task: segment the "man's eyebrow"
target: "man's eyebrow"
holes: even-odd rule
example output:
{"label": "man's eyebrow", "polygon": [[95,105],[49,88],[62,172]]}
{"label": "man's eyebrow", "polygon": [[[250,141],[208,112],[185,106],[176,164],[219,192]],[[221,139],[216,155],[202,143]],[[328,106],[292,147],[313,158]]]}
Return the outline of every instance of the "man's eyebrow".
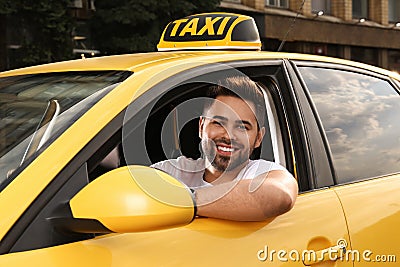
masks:
{"label": "man's eyebrow", "polygon": [[216,119],[226,121],[228,121],[228,118],[225,117],[220,115],[215,115],[211,117],[208,118],[212,119]]}
{"label": "man's eyebrow", "polygon": [[253,127],[252,123],[246,120],[236,120],[235,122],[239,124],[247,125]]}
{"label": "man's eyebrow", "polygon": [[[225,121],[228,121],[228,118],[225,117],[220,115],[215,115],[211,117],[208,117],[206,118],[219,120]],[[235,123],[240,124],[247,125],[253,127],[252,123],[250,121],[244,120],[236,120]]]}
{"label": "man's eyebrow", "polygon": [[[213,119],[223,121],[228,121],[228,118],[225,117],[220,115],[215,115],[211,117],[207,116],[202,116],[208,119]],[[253,127],[253,125],[250,121],[244,120],[236,120],[235,123],[240,124],[247,125],[251,127]]]}

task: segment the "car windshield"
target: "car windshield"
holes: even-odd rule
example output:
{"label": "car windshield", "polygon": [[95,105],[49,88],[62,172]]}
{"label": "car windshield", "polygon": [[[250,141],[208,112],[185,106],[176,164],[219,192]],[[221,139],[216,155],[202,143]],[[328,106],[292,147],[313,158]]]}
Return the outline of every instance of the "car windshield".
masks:
{"label": "car windshield", "polygon": [[132,73],[119,71],[102,71],[100,72],[73,72],[27,75],[0,78],[0,191],[4,188],[8,181],[29,162],[40,153],[40,149],[48,146],[50,142],[60,135],[64,131],[86,111],[119,83],[126,79]]}

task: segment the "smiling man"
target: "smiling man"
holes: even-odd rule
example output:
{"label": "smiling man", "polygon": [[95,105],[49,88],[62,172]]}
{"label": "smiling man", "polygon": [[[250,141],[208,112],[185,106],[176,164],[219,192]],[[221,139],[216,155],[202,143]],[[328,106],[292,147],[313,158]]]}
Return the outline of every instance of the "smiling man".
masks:
{"label": "smiling man", "polygon": [[293,207],[298,192],[296,180],[285,168],[276,163],[264,160],[249,160],[250,156],[254,150],[260,146],[266,130],[264,126],[266,112],[263,94],[254,82],[247,77],[237,76],[227,78],[218,85],[210,87],[208,94],[209,101],[205,104],[203,115],[199,121],[199,135],[201,139],[201,148],[203,156],[199,159],[195,160],[182,156],[178,158],[156,163],[152,167],[162,170],[182,181],[194,190],[197,207],[197,215],[202,216],[243,221],[259,221],[285,213]]}

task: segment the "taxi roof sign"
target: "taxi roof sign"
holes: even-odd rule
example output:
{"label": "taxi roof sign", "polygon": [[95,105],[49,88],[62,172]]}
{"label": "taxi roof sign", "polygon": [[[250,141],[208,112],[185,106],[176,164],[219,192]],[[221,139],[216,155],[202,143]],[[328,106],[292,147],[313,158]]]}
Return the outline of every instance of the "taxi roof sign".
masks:
{"label": "taxi roof sign", "polygon": [[164,30],[159,43],[157,47],[158,51],[181,50],[227,49],[250,50],[261,50],[261,43],[257,27],[253,18],[248,16],[229,13],[205,13],[201,14],[193,15],[184,18],[176,20],[168,24]]}

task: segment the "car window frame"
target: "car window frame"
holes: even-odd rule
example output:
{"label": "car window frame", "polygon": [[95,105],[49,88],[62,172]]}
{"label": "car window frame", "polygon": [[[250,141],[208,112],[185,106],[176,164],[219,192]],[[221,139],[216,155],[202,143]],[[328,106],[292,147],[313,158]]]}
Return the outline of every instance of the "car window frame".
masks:
{"label": "car window frame", "polygon": [[288,94],[292,102],[292,108],[288,115],[291,119],[296,131],[293,142],[298,144],[294,144],[297,149],[297,153],[301,155],[298,158],[303,161],[297,162],[297,166],[302,167],[304,171],[300,174],[308,178],[309,185],[299,185],[304,187],[304,190],[300,190],[300,192],[305,192],[325,189],[334,184],[334,178],[322,138],[311,108],[309,104],[308,97],[303,90],[301,80],[298,72],[294,64],[291,60],[285,60],[285,66],[290,85],[291,90],[287,90],[286,94]]}
{"label": "car window frame", "polygon": [[[271,140],[273,148],[273,152],[275,161],[285,167],[286,167],[286,156],[284,152],[284,142],[282,137],[282,133],[279,122],[278,112],[275,105],[271,92],[267,89],[268,90],[263,90],[263,92],[266,104],[267,110],[268,126],[270,130],[271,134]],[[277,87],[277,84],[273,84],[274,87]]]}

